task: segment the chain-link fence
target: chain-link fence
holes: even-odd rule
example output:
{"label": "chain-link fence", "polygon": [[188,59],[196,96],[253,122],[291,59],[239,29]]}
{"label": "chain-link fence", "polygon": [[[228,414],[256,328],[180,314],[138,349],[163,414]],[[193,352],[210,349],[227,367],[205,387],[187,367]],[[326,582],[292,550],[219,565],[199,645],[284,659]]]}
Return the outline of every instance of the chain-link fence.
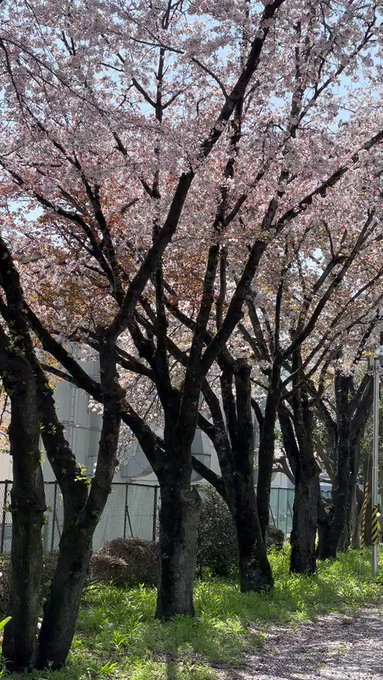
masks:
{"label": "chain-link fence", "polygon": [[[293,516],[293,511],[294,497],[295,493],[294,488],[271,488],[270,501],[270,524],[272,524],[283,531],[286,537],[290,536],[292,528]],[[321,496],[324,498],[331,498],[331,490],[321,488]]]}
{"label": "chain-link fence", "polygon": [[[93,551],[99,550],[105,542],[116,537],[128,538],[133,537],[148,540],[156,540],[159,492],[157,486],[120,482],[114,482],[105,508],[95,532],[93,539]],[[63,523],[63,504],[61,492],[57,482],[45,482],[45,493],[47,510],[45,524],[43,528],[43,543],[45,552],[57,550],[61,535]],[[12,516],[10,510],[10,493],[12,486],[11,480],[0,481],[0,512],[1,516],[0,531],[0,552],[9,552],[11,547]]]}
{"label": "chain-link fence", "polygon": [[289,536],[292,529],[294,493],[294,489],[288,488],[271,488],[270,499],[270,524],[272,524],[276,527],[284,532],[285,536]]}
{"label": "chain-link fence", "polygon": [[[128,538],[132,537],[152,541],[156,540],[157,536],[158,513],[160,496],[158,486],[124,482],[114,482],[104,511],[95,532],[93,539],[93,551],[99,550],[105,542],[117,537]],[[61,493],[57,482],[45,482],[46,506],[47,504],[46,522],[43,529],[43,542],[45,551],[49,552],[57,549],[60,540],[63,523],[63,505]],[[282,530],[287,538],[290,534],[292,528],[294,493],[294,489],[282,488],[272,488],[270,500],[270,523]],[[11,547],[11,540],[12,520],[9,508],[10,504],[10,491],[12,487],[11,480],[0,481],[0,552],[9,552]]]}
{"label": "chain-link fence", "polygon": [[1,513],[0,552],[6,552],[10,551],[11,541],[11,534],[12,526],[11,515],[9,511],[10,499],[10,490],[12,486],[12,482],[6,481],[0,483],[0,511]]}

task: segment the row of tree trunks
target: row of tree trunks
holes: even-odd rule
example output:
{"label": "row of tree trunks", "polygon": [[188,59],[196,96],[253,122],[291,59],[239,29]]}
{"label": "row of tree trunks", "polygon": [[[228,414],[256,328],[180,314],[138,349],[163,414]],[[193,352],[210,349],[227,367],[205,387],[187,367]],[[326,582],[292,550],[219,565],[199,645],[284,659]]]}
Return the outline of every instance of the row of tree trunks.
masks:
{"label": "row of tree trunks", "polygon": [[[161,515],[161,582],[156,616],[166,619],[171,617],[175,610],[190,616],[195,613],[192,599],[199,503],[198,494],[190,488],[190,470],[186,474],[177,467],[160,475],[162,504]],[[58,668],[64,663],[74,634],[74,627],[91,551],[91,539],[96,524],[94,518],[80,523],[78,513],[71,517],[66,513],[58,563],[46,609],[39,641],[39,667],[48,665]],[[237,401],[238,412],[242,415],[234,458],[236,462],[233,511],[239,546],[241,591],[264,590],[272,585],[272,577],[257,516],[254,488],[251,471],[252,457],[252,419],[246,369],[236,373]],[[292,545],[291,569],[300,573],[313,573],[315,569],[315,554],[316,508],[319,502],[319,471],[310,449],[306,446],[294,464],[296,483]],[[12,411],[11,435],[14,422],[22,423],[20,406],[23,402],[22,414],[28,418],[29,428],[39,422],[38,415],[30,408],[32,401],[36,406],[36,393],[32,368],[27,373],[23,364],[23,390],[18,392],[17,405]],[[5,642],[5,650],[9,639],[9,652],[18,668],[33,666],[36,650],[36,628],[31,637],[27,652],[20,644],[17,659],[10,642],[16,639],[16,626],[10,626]],[[34,529],[34,538],[39,535],[36,554],[34,588],[35,602],[39,602],[38,580],[41,573],[41,530],[44,507],[43,503],[38,506],[41,524],[36,524],[36,518],[28,507],[29,519]],[[119,418],[114,404],[107,434],[108,450],[115,449]],[[15,487],[12,502],[15,513],[20,512],[17,500],[17,492],[19,481],[17,463],[15,469]],[[15,548],[24,542],[16,519],[14,523]],[[17,433],[12,438],[17,461],[21,459]],[[97,506],[100,513],[109,489],[105,488],[101,494],[103,501]],[[39,463],[38,442],[39,428],[35,444],[35,457]],[[20,553],[15,549],[16,567],[21,566]],[[23,530],[27,525],[25,514],[21,512]],[[38,607],[34,611],[36,627]],[[305,427],[310,422],[306,415]],[[29,430],[23,425],[24,433]]]}
{"label": "row of tree trunks", "polygon": [[[93,532],[107,499],[114,471],[120,418],[120,392],[116,387],[116,364],[112,346],[108,345],[101,360],[104,401],[104,415],[97,473],[89,497],[85,495],[74,512],[72,493],[68,498],[64,482],[62,487],[66,508],[59,560],[45,611],[39,640],[38,665],[59,668],[65,661],[73,637],[79,604],[91,552],[91,541]],[[159,471],[162,501],[161,518],[161,572],[157,611],[158,618],[168,619],[176,613],[194,615],[193,584],[198,516],[198,494],[190,488],[191,467],[189,463],[192,426],[187,438],[176,445],[174,436],[169,439],[165,454],[169,463]],[[251,408],[250,370],[245,362],[239,362],[234,369],[236,393],[236,423],[232,425],[233,480],[226,479],[227,492],[237,532],[239,546],[241,591],[268,589],[273,583],[256,508],[253,478],[253,428]],[[315,537],[319,496],[319,470],[314,457],[312,441],[312,420],[304,388],[300,385],[294,393],[293,408],[296,437],[296,449],[292,455],[296,486],[292,540],[291,570],[301,573],[313,573],[315,569]],[[13,407],[13,415],[21,424],[23,415],[29,418],[28,425],[23,424],[25,432],[40,421],[36,408],[37,396],[33,368],[28,363],[29,375],[23,366],[24,380],[17,404],[24,403],[23,412]],[[12,661],[19,667],[32,667],[36,652],[34,631],[34,644],[21,660]],[[16,464],[15,471],[15,490],[12,499],[15,512],[20,512],[17,496],[18,485],[24,483]],[[39,533],[40,547],[36,554],[41,561],[41,525],[36,529],[36,518],[33,512],[30,516],[35,536]],[[21,558],[16,549],[24,540],[15,521],[15,558]],[[20,442],[10,426],[17,461],[21,461]],[[26,524],[25,512],[20,509],[24,528]],[[42,518],[44,503],[37,508]],[[43,482],[36,477],[36,489]],[[8,636],[10,641],[13,629],[10,625]],[[34,399],[35,412],[29,407]],[[37,427],[37,453],[39,431]],[[36,464],[36,445],[34,450]]]}
{"label": "row of tree trunks", "polygon": [[[355,546],[358,541],[359,510],[357,500],[358,491],[357,487],[358,475],[360,467],[360,447],[370,413],[372,401],[372,380],[370,375],[366,374],[362,380],[358,389],[354,388],[352,376],[345,375],[336,370],[334,382],[336,413],[336,419],[331,421],[331,416],[327,413],[327,424],[335,435],[334,439],[333,458],[334,476],[332,494],[332,503],[321,501],[320,516],[320,526],[318,552],[319,559],[335,558],[338,551],[347,549],[352,541]],[[319,409],[319,414],[325,409]]]}

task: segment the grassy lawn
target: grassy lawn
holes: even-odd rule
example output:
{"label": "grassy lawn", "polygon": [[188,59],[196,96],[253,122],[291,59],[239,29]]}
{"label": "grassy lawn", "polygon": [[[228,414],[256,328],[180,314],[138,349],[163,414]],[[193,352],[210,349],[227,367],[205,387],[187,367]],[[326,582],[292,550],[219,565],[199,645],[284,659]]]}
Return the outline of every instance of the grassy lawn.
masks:
{"label": "grassy lawn", "polygon": [[74,646],[66,669],[50,674],[41,672],[18,677],[40,680],[83,680],[92,678],[143,680],[212,680],[219,677],[220,669],[239,666],[245,652],[260,646],[267,636],[268,624],[274,622],[296,624],[332,610],[350,611],[365,604],[377,602],[383,591],[382,583],[371,581],[368,554],[362,564],[356,551],[341,556],[337,562],[319,563],[318,575],[314,578],[288,575],[288,550],[271,555],[275,579],[274,593],[241,595],[235,582],[212,580],[199,581],[196,585],[196,600],[197,618],[193,620],[181,617],[165,625],[153,620],[156,592],[149,588],[119,588],[111,586],[91,586],[85,592]]}

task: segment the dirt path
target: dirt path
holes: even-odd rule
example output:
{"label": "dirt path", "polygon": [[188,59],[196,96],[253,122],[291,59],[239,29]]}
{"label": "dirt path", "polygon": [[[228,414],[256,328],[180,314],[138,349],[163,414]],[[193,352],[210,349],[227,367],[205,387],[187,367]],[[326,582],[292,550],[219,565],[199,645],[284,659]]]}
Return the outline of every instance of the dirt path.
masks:
{"label": "dirt path", "polygon": [[240,671],[227,673],[226,680],[383,680],[383,606],[382,609],[370,608],[361,610],[352,617],[339,614],[330,615],[299,627],[294,630],[290,628],[275,628],[268,637],[263,648],[255,655],[248,658],[245,665]]}

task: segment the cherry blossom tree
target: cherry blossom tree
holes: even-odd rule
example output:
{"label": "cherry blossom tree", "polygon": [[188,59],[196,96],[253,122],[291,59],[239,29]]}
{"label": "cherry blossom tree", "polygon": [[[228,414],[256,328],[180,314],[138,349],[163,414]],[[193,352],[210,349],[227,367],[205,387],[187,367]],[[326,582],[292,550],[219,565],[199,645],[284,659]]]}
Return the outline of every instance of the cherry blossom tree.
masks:
{"label": "cherry blossom tree", "polygon": [[[239,327],[242,343],[232,337],[230,344],[237,343],[236,356],[252,356],[253,372],[252,379],[263,391],[265,403],[263,410],[254,395],[251,402],[259,422],[260,434],[257,497],[259,518],[266,516],[265,531],[267,526],[274,447],[276,413],[272,419],[268,405],[270,399],[275,399],[292,470],[295,476],[301,457],[295,426],[305,428],[301,439],[307,443],[313,438],[315,422],[307,428],[299,420],[301,398],[302,381],[307,379],[308,400],[313,400],[315,385],[313,378],[323,365],[325,371],[341,344],[351,346],[352,338],[365,343],[374,327],[381,300],[382,263],[379,243],[381,236],[379,213],[370,212],[371,198],[364,207],[368,217],[360,224],[357,220],[364,217],[360,201],[355,215],[350,214],[349,204],[343,218],[349,221],[339,233],[315,213],[297,229],[274,243],[273,249],[266,252],[262,266],[254,281],[254,293],[248,296],[248,312]],[[302,507],[297,493],[294,525],[306,522],[296,540],[293,533],[293,546],[311,545],[311,549],[303,551],[306,556],[296,560],[292,551],[292,568],[297,571],[315,570],[315,541],[318,499]],[[341,500],[352,486],[346,462],[351,454],[347,440],[339,431],[337,448],[347,448],[346,458],[339,455],[334,490],[339,512],[343,506]],[[352,430],[356,445],[362,434],[368,412],[368,400],[371,396],[371,383],[367,376],[358,393],[360,401],[354,414]],[[310,457],[313,471],[313,484],[319,497],[318,467],[315,461],[314,443],[312,442]],[[310,476],[303,470],[295,487],[309,483]],[[302,370],[297,367],[293,369],[294,353],[303,363]],[[270,384],[278,366],[278,380],[272,391]],[[336,221],[340,219],[339,205],[335,197]],[[230,467],[230,457],[222,455],[226,462],[222,467],[224,477],[225,465]],[[211,474],[205,472],[206,477],[219,489]],[[351,410],[356,407],[356,397],[348,403]],[[226,408],[226,422],[230,422],[231,409]],[[314,404],[308,404],[309,424]],[[331,204],[326,211],[327,220],[331,220]],[[202,466],[198,463],[197,469],[203,473]],[[306,555],[311,555],[309,566]],[[323,375],[320,383],[323,390]]]}
{"label": "cherry blossom tree", "polygon": [[[295,480],[296,493],[294,507],[291,565],[294,571],[315,571],[315,539],[319,498],[319,472],[318,459],[315,454],[314,427],[315,410],[328,427],[333,426],[331,432],[333,449],[334,479],[333,496],[334,514],[329,526],[332,541],[331,556],[335,556],[336,550],[349,520],[351,494],[355,483],[355,464],[360,438],[365,427],[371,395],[371,382],[368,375],[362,381],[357,396],[351,393],[353,382],[349,366],[357,365],[363,348],[376,327],[381,300],[381,285],[382,267],[379,245],[381,235],[380,216],[368,211],[367,217],[354,241],[349,244],[350,250],[348,257],[344,249],[347,237],[344,231],[337,246],[332,242],[331,249],[338,262],[323,290],[325,278],[323,271],[314,283],[313,296],[309,293],[307,272],[301,280],[303,294],[296,296],[304,302],[289,332],[299,336],[303,313],[305,318],[314,299],[315,305],[312,319],[316,317],[316,328],[300,345],[293,338],[290,362],[286,366],[289,375],[282,381],[281,402],[279,406],[279,417],[285,448]],[[328,408],[321,398],[330,371],[335,366],[336,425]],[[327,296],[327,304],[320,319],[316,312]],[[332,289],[332,299],[327,295]],[[307,324],[312,325],[310,315]],[[320,520],[323,529],[323,516]]]}
{"label": "cherry blossom tree", "polygon": [[[67,502],[67,526],[60,544],[60,558],[40,634],[39,665],[50,663],[57,667],[65,660],[74,627],[69,624],[62,586],[66,583],[70,602],[76,611],[88,561],[90,539],[102,505],[97,506],[84,523],[76,523],[85,534],[78,544],[79,554],[69,555],[76,517],[87,515],[88,501],[101,495],[105,503],[115,465],[115,451],[119,428],[121,395],[116,374],[116,342],[127,328],[141,341],[134,315],[135,306],[151,275],[161,280],[161,255],[177,228],[185,201],[201,162],[208,157],[222,135],[230,117],[243,98],[259,62],[261,52],[271,27],[270,21],[282,1],[266,5],[263,14],[253,17],[257,29],[248,44],[247,53],[232,80],[221,103],[213,93],[207,109],[200,115],[197,101],[197,129],[193,123],[194,109],[189,123],[194,143],[200,133],[202,138],[188,155],[188,139],[183,139],[184,117],[199,87],[194,68],[211,77],[209,67],[201,66],[193,55],[189,56],[189,36],[182,26],[184,19],[180,4],[168,5],[154,13],[144,5],[138,9],[140,31],[127,42],[133,47],[147,35],[158,59],[155,118],[152,122],[135,96],[127,99],[126,128],[119,129],[129,86],[125,81],[127,71],[137,94],[150,106],[154,101],[125,64],[128,57],[117,51],[115,30],[121,25],[121,8],[117,8],[114,23],[110,12],[98,12],[91,34],[84,32],[90,17],[79,9],[74,26],[70,14],[59,17],[72,25],[59,36],[39,5],[33,8],[33,24],[36,28],[29,43],[24,28],[32,18],[23,3],[8,12],[2,40],[5,67],[8,75],[9,115],[22,134],[3,154],[3,167],[20,189],[13,198],[20,201],[23,196],[42,208],[53,225],[43,228],[44,235],[58,233],[71,249],[82,268],[88,266],[98,284],[100,274],[110,286],[110,310],[105,319],[99,316],[97,338],[101,369],[101,398],[104,409],[103,445],[100,449],[96,473],[88,497],[74,509],[71,505],[73,495],[64,484],[67,468],[62,467],[69,455],[65,441],[55,442],[47,450]],[[196,503],[195,493],[190,492],[190,446],[195,427],[199,381],[193,375],[193,367],[201,355],[201,341],[196,332],[193,347],[194,354],[180,407],[181,419],[175,416],[176,404],[167,378],[154,366],[159,393],[166,396],[165,414],[171,420],[161,462],[157,462],[158,444],[152,450],[152,461],[162,484],[162,566],[157,615],[164,617],[177,613],[192,613],[193,543],[194,528],[190,511]],[[128,185],[133,189],[140,185],[149,205],[144,217],[145,223],[155,225],[147,233],[146,252],[135,273],[129,261],[130,243],[117,260],[118,222],[139,200],[135,197],[126,201]],[[175,118],[167,136],[167,152],[172,160],[178,146],[186,145],[186,155],[174,174],[173,161],[169,167],[170,191],[158,212],[158,161],[163,111],[173,103],[175,107]],[[179,55],[187,54],[187,63],[176,67],[176,80],[180,78],[183,86],[177,95],[171,82],[168,101],[162,100],[165,53],[171,52],[167,68],[172,68],[174,48]],[[133,125],[146,173],[153,166],[154,180],[150,185],[125,145],[124,138]],[[101,183],[112,179],[120,183],[113,187],[114,204],[107,220],[101,198]],[[57,341],[53,341],[54,349],[65,367],[79,378],[79,371]],[[182,24],[174,40],[176,47],[163,45],[164,34],[169,28],[171,19]],[[106,22],[113,39],[111,61],[100,62],[111,41],[104,32]],[[45,331],[31,310],[28,315],[36,333]],[[142,51],[140,47],[135,71],[146,82],[141,67]],[[115,60],[125,65],[117,88]],[[207,49],[208,56],[221,47],[219,36],[214,36],[216,43]],[[135,16],[124,18],[129,32],[135,27]],[[176,106],[186,86],[185,101],[179,115]],[[157,283],[157,308],[161,312],[161,293]],[[147,146],[141,132],[153,131]],[[58,86],[65,91],[65,98],[58,103]],[[114,220],[117,224],[115,242],[110,235]],[[37,238],[34,224],[30,233],[30,243]],[[158,355],[167,360],[159,340]],[[121,198],[116,212],[115,198],[120,190]],[[121,160],[119,172],[115,163],[116,153]],[[41,164],[43,148],[48,165]],[[84,137],[85,129],[92,130],[92,137]],[[69,580],[62,577],[68,569],[72,576]],[[142,441],[145,424],[140,421]],[[90,297],[98,286],[91,285]],[[151,152],[145,161],[145,147]],[[105,106],[111,100],[113,111]],[[12,650],[5,640],[5,650]],[[213,112],[215,123],[209,123]],[[72,569],[74,558],[78,568]],[[183,423],[182,433],[177,420]]]}
{"label": "cherry blossom tree", "polygon": [[[59,371],[103,404],[104,427],[96,474],[81,499],[75,492],[76,467],[57,422],[53,439],[44,444],[65,498],[67,528],[40,635],[39,665],[64,663],[74,631],[67,603],[76,611],[89,557],[91,535],[108,494],[116,462],[117,439],[121,417],[137,436],[159,479],[161,490],[161,572],[157,608],[158,618],[194,613],[192,592],[196,533],[197,493],[190,488],[192,442],[199,415],[200,397],[207,379],[240,319],[260,262],[279,234],[316,210],[338,184],[349,198],[348,184],[383,140],[378,104],[371,92],[379,37],[374,4],[366,8],[362,2],[321,3],[275,0],[264,4],[238,3],[161,3],[154,8],[146,3],[99,3],[91,14],[86,3],[50,4],[17,2],[7,9],[0,36],[3,64],[2,84],[6,100],[0,158],[4,197],[4,238],[20,270],[25,318],[44,349],[60,363]],[[162,410],[164,433],[160,438],[126,398],[118,365],[153,381]],[[169,303],[194,320],[183,348],[187,361],[173,379],[169,339],[170,321]],[[88,379],[61,339],[78,340],[98,353],[101,369],[101,384]],[[83,535],[73,556],[74,528],[80,517]],[[238,384],[237,396],[248,412],[249,392]],[[38,413],[41,419],[51,413],[52,401],[44,400]],[[229,249],[232,277],[225,281],[225,249]],[[357,76],[363,63],[370,70],[362,80]],[[239,382],[248,369],[237,363]],[[191,296],[187,285],[192,276],[196,282]],[[35,365],[36,385],[44,377]],[[217,295],[217,314],[211,321]],[[275,414],[277,401],[269,406]]]}

